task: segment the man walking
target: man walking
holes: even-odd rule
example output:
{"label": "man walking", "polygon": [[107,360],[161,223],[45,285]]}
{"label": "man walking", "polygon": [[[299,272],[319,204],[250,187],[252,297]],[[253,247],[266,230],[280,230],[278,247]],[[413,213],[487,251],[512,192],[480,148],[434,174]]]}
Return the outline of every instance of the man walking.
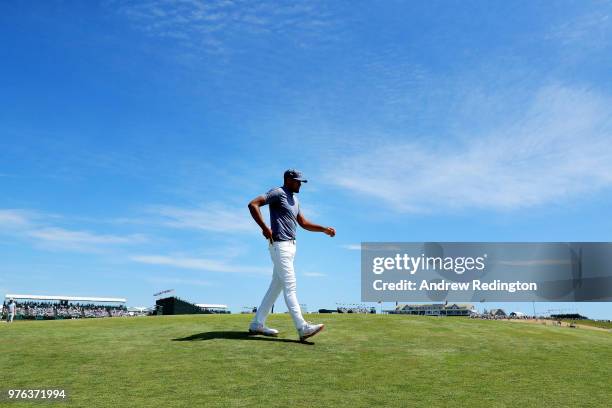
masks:
{"label": "man walking", "polygon": [[7,322],[10,323],[12,323],[16,312],[16,305],[13,299],[12,298],[9,300],[8,309]]}
{"label": "man walking", "polygon": [[[296,224],[309,231],[325,233],[331,237],[335,236],[335,229],[331,227],[325,227],[312,223],[305,218],[301,212],[297,196],[302,183],[308,182],[303,177],[302,173],[292,168],[284,172],[284,186],[273,189],[251,201],[248,206],[251,214],[256,223],[261,227],[263,236],[269,241],[269,251],[274,265],[272,281],[249,327],[249,333],[254,334],[261,334],[269,336],[276,336],[279,331],[265,326],[265,321],[279,294],[283,292],[286,304],[295,326],[302,341],[317,334],[324,328],[324,324],[312,324],[305,321],[302,315],[296,294],[296,281],[293,263],[296,251]],[[266,225],[261,214],[260,207],[269,204],[271,228]]]}

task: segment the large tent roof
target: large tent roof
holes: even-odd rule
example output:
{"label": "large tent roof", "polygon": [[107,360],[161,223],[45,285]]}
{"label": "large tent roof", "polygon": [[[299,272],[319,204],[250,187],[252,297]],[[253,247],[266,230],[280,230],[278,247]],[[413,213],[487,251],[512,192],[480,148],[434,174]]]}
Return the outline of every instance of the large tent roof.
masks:
{"label": "large tent roof", "polygon": [[80,296],[70,296],[56,295],[52,296],[44,295],[18,294],[6,294],[5,297],[6,298],[34,300],[44,300],[59,301],[63,300],[68,301],[91,302],[95,302],[122,303],[126,303],[128,299],[122,298],[92,297]]}
{"label": "large tent roof", "polygon": [[195,305],[201,308],[208,308],[223,309],[227,309],[227,305],[219,304],[197,304]]}

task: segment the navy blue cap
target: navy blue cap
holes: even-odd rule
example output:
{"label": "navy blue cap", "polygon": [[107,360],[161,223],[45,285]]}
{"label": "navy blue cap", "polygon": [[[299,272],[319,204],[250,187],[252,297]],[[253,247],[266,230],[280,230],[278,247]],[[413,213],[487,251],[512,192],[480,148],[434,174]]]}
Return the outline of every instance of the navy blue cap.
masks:
{"label": "navy blue cap", "polygon": [[303,174],[299,171],[295,169],[289,169],[284,172],[284,178],[287,179],[287,178],[297,180],[306,183],[307,181],[303,176]]}

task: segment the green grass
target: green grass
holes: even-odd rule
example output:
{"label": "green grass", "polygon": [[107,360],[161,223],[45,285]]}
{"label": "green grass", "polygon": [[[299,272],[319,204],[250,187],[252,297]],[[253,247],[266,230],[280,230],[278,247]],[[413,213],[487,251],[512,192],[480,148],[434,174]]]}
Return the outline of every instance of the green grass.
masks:
{"label": "green grass", "polygon": [[[57,406],[92,407],[243,407],[247,406],[286,407],[413,407],[584,407],[609,406],[612,389],[612,335],[606,332],[539,325],[465,319],[382,315],[311,315],[308,319],[327,324],[326,331],[313,338],[313,345],[298,343],[288,315],[270,316],[269,325],[282,330],[279,339],[244,336],[250,315],[209,315],[53,321],[19,321],[9,325],[0,323],[0,340],[4,348],[0,358],[0,380],[5,394],[7,388],[66,388],[70,401]],[[6,407],[28,406],[40,407],[42,402],[20,403],[11,402]]]}

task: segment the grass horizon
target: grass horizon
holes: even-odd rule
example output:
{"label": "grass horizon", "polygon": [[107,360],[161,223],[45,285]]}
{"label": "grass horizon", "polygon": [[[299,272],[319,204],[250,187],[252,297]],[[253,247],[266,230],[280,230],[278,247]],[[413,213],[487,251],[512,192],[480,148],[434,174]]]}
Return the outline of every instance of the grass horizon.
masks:
{"label": "grass horizon", "polygon": [[[267,323],[281,331],[279,338],[248,336],[246,331],[251,315],[196,315],[51,321],[23,321],[0,325],[5,351],[1,357],[3,392],[9,389],[65,388],[69,396],[64,405],[95,407],[161,405],[167,407],[200,406],[227,407],[260,406],[391,407],[420,406],[477,407],[606,406],[612,392],[609,380],[612,357],[612,337],[609,332],[449,317],[445,318],[394,315],[308,315],[307,319],[327,324],[326,330],[311,339],[311,344],[301,344],[287,314],[270,315]],[[38,407],[40,402],[10,402],[11,407]]]}

